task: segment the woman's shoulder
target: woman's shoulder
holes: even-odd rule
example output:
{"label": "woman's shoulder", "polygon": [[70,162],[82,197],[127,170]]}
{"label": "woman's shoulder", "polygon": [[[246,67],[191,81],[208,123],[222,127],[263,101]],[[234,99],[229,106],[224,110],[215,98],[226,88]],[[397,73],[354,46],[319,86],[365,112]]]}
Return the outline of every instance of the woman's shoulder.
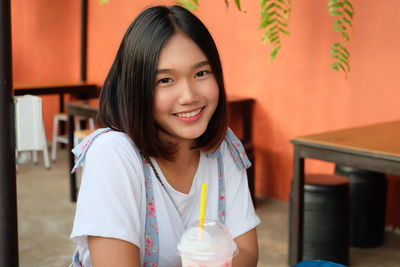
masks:
{"label": "woman's shoulder", "polygon": [[137,147],[127,134],[122,132],[114,131],[110,131],[101,134],[94,138],[87,152],[88,157],[104,157],[112,159],[116,157],[122,159],[137,159],[132,162],[139,161],[141,157],[139,151]]}
{"label": "woman's shoulder", "polygon": [[218,149],[220,152],[224,162],[229,162],[229,164],[236,165],[240,169],[244,171],[252,165],[248,158],[244,147],[242,143],[238,137],[234,134],[232,130],[228,128],[224,139]]}
{"label": "woman's shoulder", "polygon": [[123,151],[124,150],[137,152],[139,150],[138,149],[134,143],[129,137],[126,133],[115,131],[109,131],[104,133],[97,136],[92,142],[91,149],[108,149],[119,150]]}

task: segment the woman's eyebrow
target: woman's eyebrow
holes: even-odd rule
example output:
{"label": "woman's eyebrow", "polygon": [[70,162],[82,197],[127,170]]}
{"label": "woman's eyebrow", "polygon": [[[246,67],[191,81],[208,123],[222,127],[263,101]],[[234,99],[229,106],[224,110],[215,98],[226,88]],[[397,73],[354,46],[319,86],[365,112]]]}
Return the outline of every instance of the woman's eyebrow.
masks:
{"label": "woman's eyebrow", "polygon": [[196,69],[201,67],[203,66],[210,65],[209,61],[207,60],[203,61],[202,61],[194,65],[193,65],[192,69]]}
{"label": "woman's eyebrow", "polygon": [[[207,60],[194,64],[194,65],[190,68],[195,69],[202,67],[203,66],[210,65],[209,61]],[[173,69],[168,69],[164,68],[166,69],[158,69],[156,70],[156,74],[166,73],[170,73],[174,71]]]}

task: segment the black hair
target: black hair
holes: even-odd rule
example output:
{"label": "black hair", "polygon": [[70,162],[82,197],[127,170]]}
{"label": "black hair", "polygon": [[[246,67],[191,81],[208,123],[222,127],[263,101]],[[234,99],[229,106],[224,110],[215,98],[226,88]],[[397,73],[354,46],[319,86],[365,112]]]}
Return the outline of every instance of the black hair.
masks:
{"label": "black hair", "polygon": [[155,6],[145,10],[132,22],[124,36],[113,64],[107,76],[100,95],[100,105],[98,118],[101,124],[125,133],[132,139],[143,155],[148,156],[160,157],[172,160],[176,151],[176,145],[162,141],[159,137],[159,128],[153,116],[153,101],[157,64],[161,49],[176,31],[181,31],[194,41],[204,54],[208,60],[219,89],[219,97],[218,104],[205,132],[195,140],[194,147],[207,151],[216,149],[222,141],[225,135],[227,126],[226,98],[220,59],[215,43],[210,33],[201,21],[189,11],[179,6]]}

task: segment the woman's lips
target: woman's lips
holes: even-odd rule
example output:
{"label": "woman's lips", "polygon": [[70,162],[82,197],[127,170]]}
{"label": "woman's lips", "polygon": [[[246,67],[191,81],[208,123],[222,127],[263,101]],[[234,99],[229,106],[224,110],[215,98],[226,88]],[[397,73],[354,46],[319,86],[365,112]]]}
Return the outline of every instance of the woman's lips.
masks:
{"label": "woman's lips", "polygon": [[205,106],[200,108],[186,112],[174,113],[173,115],[179,120],[186,122],[193,122],[199,120],[202,115],[205,108]]}

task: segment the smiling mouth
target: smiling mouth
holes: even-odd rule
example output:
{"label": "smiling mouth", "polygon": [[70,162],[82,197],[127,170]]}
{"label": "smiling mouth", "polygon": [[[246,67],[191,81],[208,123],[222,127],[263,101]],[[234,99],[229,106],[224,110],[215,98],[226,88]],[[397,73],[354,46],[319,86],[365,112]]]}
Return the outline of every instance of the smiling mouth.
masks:
{"label": "smiling mouth", "polygon": [[172,115],[182,118],[189,118],[197,116],[205,107],[206,106],[202,107],[198,109],[188,112],[182,113],[176,113]]}

